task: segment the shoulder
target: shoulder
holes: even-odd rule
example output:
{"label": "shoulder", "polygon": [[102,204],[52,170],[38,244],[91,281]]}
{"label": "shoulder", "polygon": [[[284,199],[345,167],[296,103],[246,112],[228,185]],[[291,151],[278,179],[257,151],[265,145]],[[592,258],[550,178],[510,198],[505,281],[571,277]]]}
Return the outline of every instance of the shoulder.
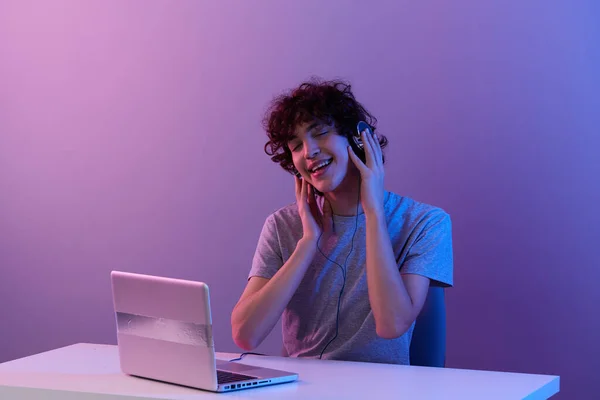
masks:
{"label": "shoulder", "polygon": [[441,207],[418,201],[409,197],[399,195],[390,191],[385,206],[386,214],[390,223],[400,222],[404,225],[421,226],[425,227],[440,223],[445,224],[450,224],[451,219],[449,213]]}
{"label": "shoulder", "polygon": [[261,241],[271,242],[271,246],[279,248],[284,256],[295,249],[297,242],[301,239],[303,230],[301,219],[299,215],[297,205],[293,203],[280,208],[274,211],[267,216],[261,233]]}
{"label": "shoulder", "polygon": [[286,225],[300,220],[297,204],[295,203],[291,203],[273,211],[267,218],[267,220],[274,224],[280,225],[281,224]]}
{"label": "shoulder", "polygon": [[275,210],[268,215],[264,223],[265,230],[272,232],[278,232],[296,228],[301,225],[301,219],[299,215],[298,208],[296,203],[291,203]]}

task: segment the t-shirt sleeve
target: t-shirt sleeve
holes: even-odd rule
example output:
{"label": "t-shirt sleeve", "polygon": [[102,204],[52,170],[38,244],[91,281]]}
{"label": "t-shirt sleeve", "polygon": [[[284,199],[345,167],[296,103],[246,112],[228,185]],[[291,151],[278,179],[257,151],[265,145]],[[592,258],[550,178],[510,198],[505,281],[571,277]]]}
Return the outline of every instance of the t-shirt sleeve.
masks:
{"label": "t-shirt sleeve", "polygon": [[253,258],[252,265],[248,278],[255,276],[271,279],[283,264],[283,261],[277,228],[274,216],[270,215],[265,221],[258,242]]}
{"label": "t-shirt sleeve", "polygon": [[401,274],[417,274],[427,277],[432,280],[432,286],[440,286],[447,287],[453,285],[453,263],[452,232],[451,217],[441,209],[431,213],[420,223],[423,227],[411,247],[404,261],[400,267]]}

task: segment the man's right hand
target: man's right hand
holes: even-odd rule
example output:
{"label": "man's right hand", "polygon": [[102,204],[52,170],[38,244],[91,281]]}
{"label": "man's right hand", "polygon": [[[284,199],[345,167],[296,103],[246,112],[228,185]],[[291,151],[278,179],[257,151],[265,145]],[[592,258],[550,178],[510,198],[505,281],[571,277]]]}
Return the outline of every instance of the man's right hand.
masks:
{"label": "man's right hand", "polygon": [[301,218],[303,230],[303,240],[317,243],[323,232],[325,237],[333,233],[333,226],[332,211],[330,203],[324,198],[322,211],[316,201],[316,196],[314,188],[306,180],[295,177],[295,186],[296,198],[299,214]]}
{"label": "man's right hand", "polygon": [[296,177],[296,195],[299,212],[302,221],[303,237],[299,240],[293,253],[270,279],[254,276],[249,281],[243,293],[231,314],[232,333],[235,343],[244,350],[251,351],[259,345],[272,330],[299,286],[316,253],[318,240],[322,233],[325,239],[329,232],[333,232],[333,223],[331,207],[325,200],[322,213],[316,201],[314,190],[310,185]]}

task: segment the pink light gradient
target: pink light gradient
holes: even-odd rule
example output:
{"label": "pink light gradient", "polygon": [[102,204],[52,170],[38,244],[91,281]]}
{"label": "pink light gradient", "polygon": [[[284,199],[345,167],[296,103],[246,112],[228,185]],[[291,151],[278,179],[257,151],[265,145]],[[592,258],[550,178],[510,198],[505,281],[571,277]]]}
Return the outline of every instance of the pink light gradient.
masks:
{"label": "pink light gradient", "polygon": [[[351,80],[358,98],[380,119],[380,131],[387,135],[387,189],[445,208],[453,218],[456,263],[455,287],[448,291],[448,366],[561,375],[561,398],[583,398],[600,391],[594,372],[600,370],[598,333],[600,212],[599,163],[600,90],[599,7],[595,1],[419,1],[350,2],[205,1],[7,0],[0,2],[0,327],[0,362],[77,342],[117,343],[110,287],[110,270],[115,269],[206,281],[211,288],[216,344],[217,351],[238,351],[231,338],[229,315],[243,288],[263,221],[270,212],[293,201],[293,178],[273,164],[262,151],[266,138],[259,125],[270,97],[313,75]],[[279,354],[282,336],[277,328],[257,351]]]}

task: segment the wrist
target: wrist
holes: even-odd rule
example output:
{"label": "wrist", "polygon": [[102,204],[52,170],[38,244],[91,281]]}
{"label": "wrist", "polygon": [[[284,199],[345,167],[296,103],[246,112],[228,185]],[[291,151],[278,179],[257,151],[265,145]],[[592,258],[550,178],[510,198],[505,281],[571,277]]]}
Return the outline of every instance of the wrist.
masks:
{"label": "wrist", "polygon": [[383,207],[379,208],[371,209],[366,209],[364,210],[366,222],[384,223],[388,223],[386,222],[385,213]]}
{"label": "wrist", "polygon": [[303,236],[298,242],[296,248],[302,251],[316,251],[318,239],[317,237],[307,236]]}

